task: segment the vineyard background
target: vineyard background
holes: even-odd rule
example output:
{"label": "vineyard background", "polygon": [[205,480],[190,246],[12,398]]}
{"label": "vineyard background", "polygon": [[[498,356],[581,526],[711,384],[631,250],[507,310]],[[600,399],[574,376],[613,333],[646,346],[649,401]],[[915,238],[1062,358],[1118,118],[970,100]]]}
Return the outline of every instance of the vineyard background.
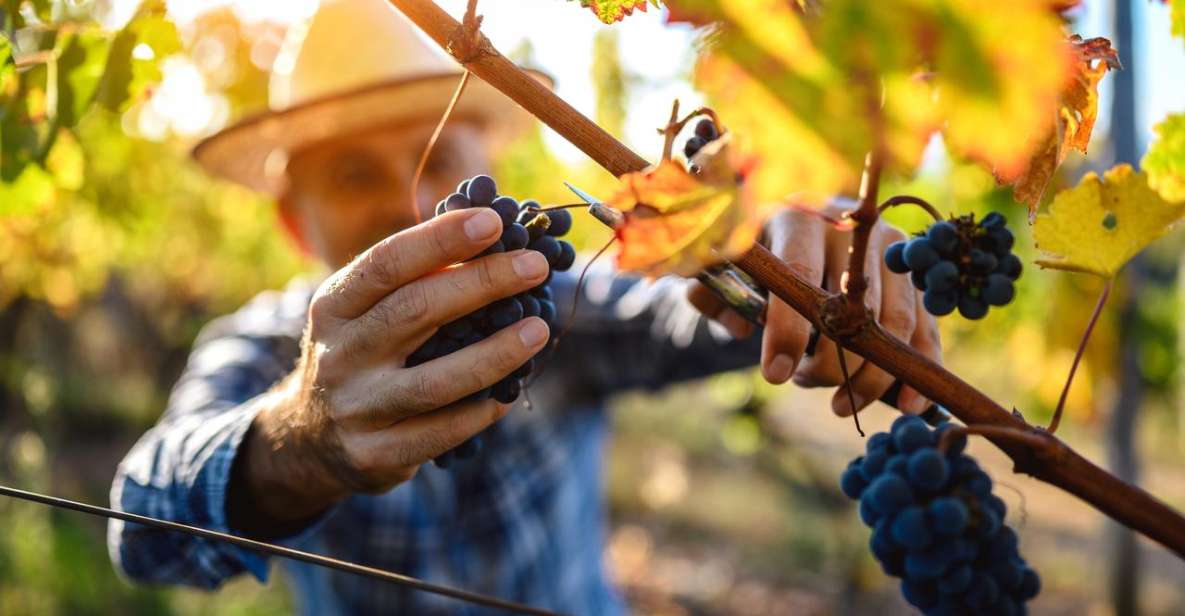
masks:
{"label": "vineyard background", "polygon": [[[211,182],[187,162],[184,151],[194,138],[265,104],[267,66],[271,65],[287,23],[310,10],[310,2],[264,3],[284,9],[246,8],[250,3],[175,1],[167,17],[143,20],[133,81],[164,80],[113,110],[92,109],[52,144],[44,169],[29,167],[0,183],[0,482],[104,503],[115,463],[156,417],[201,324],[310,267],[279,234],[270,204],[236,187]],[[747,371],[647,395],[629,394],[615,403],[616,436],[610,460],[611,561],[640,614],[909,613],[897,590],[866,552],[867,532],[836,485],[839,469],[863,446],[849,423],[833,419],[823,393],[768,385]],[[1142,485],[1177,509],[1185,509],[1184,307],[1179,292],[1185,238],[1179,231],[1158,242],[1131,268],[1107,309],[1070,396],[1063,438],[1094,461],[1114,456],[1117,408],[1139,408],[1134,437]],[[486,30],[497,46],[527,65],[552,57],[562,94],[640,152],[653,156],[662,143],[650,131],[663,122],[672,96],[689,108],[699,101],[688,83],[693,37],[684,26],[663,30],[657,10],[609,29],[575,6],[554,0],[533,0],[512,8],[485,0]],[[280,579],[265,587],[241,580],[220,594],[134,588],[117,580],[106,557],[103,523],[26,504],[0,500],[0,614],[73,613],[273,614],[291,611]],[[1015,305],[973,325],[956,317],[942,320],[947,362],[954,371],[1038,424],[1047,422],[1101,283],[1028,267]],[[1010,474],[1006,458],[985,442],[971,446],[1001,484],[1026,553],[1046,582],[1035,613],[1105,613],[1133,608],[1111,597],[1113,546],[1104,516],[1050,486]],[[1150,135],[1148,124],[1168,111],[1185,111],[1185,44],[1167,38],[1167,7],[1139,0],[1121,6],[1134,13],[1136,45],[1126,46],[1113,30],[1110,3],[1089,2],[1080,33],[1111,36],[1124,53],[1125,79],[1106,80],[1102,116],[1090,159],[1072,158],[1055,182],[1070,186],[1085,170],[1106,168],[1118,158],[1137,161]],[[560,178],[605,195],[613,178],[541,131],[512,146],[495,177],[513,193],[566,201]],[[923,196],[945,211],[1001,211],[1017,222],[1024,211],[979,168],[949,165],[936,148],[918,179],[882,190]],[[1185,612],[1185,566],[1160,547],[1140,539],[1139,608],[1144,614]],[[577,24],[591,39],[566,40],[540,32],[519,45],[519,13]],[[115,25],[130,16],[125,2],[96,2],[77,9],[84,20],[93,8]],[[586,248],[602,244],[608,233],[584,221],[573,234]],[[887,217],[911,232],[924,224],[918,212],[894,211]],[[893,414],[879,406],[861,417],[874,430],[886,428]],[[1017,251],[1031,263],[1033,241],[1022,229]],[[441,2],[459,16],[463,2]],[[592,53],[592,64],[572,61]]]}

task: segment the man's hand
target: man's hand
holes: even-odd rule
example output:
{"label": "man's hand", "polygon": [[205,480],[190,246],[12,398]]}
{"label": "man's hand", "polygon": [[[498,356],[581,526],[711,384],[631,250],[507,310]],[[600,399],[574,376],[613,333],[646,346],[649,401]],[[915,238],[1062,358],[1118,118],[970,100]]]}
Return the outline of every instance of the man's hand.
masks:
{"label": "man's hand", "polygon": [[473,392],[489,387],[522,365],[543,347],[550,332],[539,317],[527,318],[478,343],[451,354],[408,369],[405,360],[441,326],[495,301],[541,284],[549,266],[539,252],[522,250],[492,255],[464,263],[499,238],[502,223],[493,209],[476,208],[448,213],[384,239],[323,282],[312,300],[301,358],[292,374],[265,399],[238,460],[229,509],[233,528],[245,531],[309,519],[349,493],[380,493],[413,477],[420,465],[462,443],[503,416],[510,407],[490,399],[477,402],[460,401]]}
{"label": "man's hand", "polygon": [[[905,234],[879,221],[870,237],[865,272],[868,282],[866,303],[884,329],[936,361],[941,361],[941,347],[935,318],[922,307],[921,294],[913,288],[908,277],[894,274],[886,269],[882,255],[889,245],[905,238]],[[767,311],[762,344],[762,371],[768,381],[779,384],[791,379],[801,387],[842,386],[843,378],[834,341],[820,335],[812,354],[805,356],[812,324],[781,300],[771,295]],[[837,230],[818,216],[787,209],[775,217],[767,228],[770,250],[806,280],[835,292],[841,289],[848,265],[851,233]],[[858,411],[877,399],[894,383],[892,376],[853,353],[844,354]],[[706,315],[720,322],[736,337],[746,337],[754,332],[754,326],[724,304],[703,285],[696,283],[689,288],[689,300]],[[929,404],[914,388],[903,386],[897,403],[906,412],[921,413]],[[831,406],[838,415],[846,416],[853,413],[846,388],[839,388],[833,397]],[[837,219],[845,210],[834,207],[824,212]]]}

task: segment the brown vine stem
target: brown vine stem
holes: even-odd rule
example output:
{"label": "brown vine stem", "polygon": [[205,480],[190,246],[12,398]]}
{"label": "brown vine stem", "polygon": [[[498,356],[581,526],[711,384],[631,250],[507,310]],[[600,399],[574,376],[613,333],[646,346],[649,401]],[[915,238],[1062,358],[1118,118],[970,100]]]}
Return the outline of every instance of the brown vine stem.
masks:
{"label": "brown vine stem", "polygon": [[679,131],[683,127],[678,122],[679,100],[675,99],[672,104],[671,114],[667,125],[659,131],[664,137],[664,143],[662,156],[662,160],[670,160],[672,155],[674,140]]}
{"label": "brown vine stem", "polygon": [[910,195],[898,195],[885,200],[877,209],[882,213],[887,209],[894,206],[910,204],[919,206],[932,216],[936,222],[940,222],[944,220],[941,214],[928,202],[922,198]]}
{"label": "brown vine stem", "polygon": [[[810,321],[820,331],[943,406],[968,425],[990,425],[1025,430],[1031,426],[940,365],[880,328],[866,313],[857,324],[842,318],[827,292],[803,278],[763,246],[755,245],[750,251],[732,262]],[[1075,495],[1117,521],[1137,530],[1185,559],[1185,517],[1139,487],[1125,483],[1080,455],[1051,434],[1039,448],[995,436],[986,436],[1014,461],[1015,471],[1029,474]],[[476,75],[503,92],[572,143],[608,171],[618,176],[646,168],[650,164],[493,50],[465,65]],[[441,46],[446,47],[449,35],[458,23],[430,0],[389,0]]]}
{"label": "brown vine stem", "polygon": [[864,304],[864,296],[868,286],[865,274],[865,265],[871,233],[879,216],[877,202],[880,179],[883,163],[883,151],[878,148],[867,155],[861,182],[859,196],[859,207],[849,216],[855,224],[850,252],[846,293],[847,303],[847,312],[851,320],[866,319],[867,310]]}
{"label": "brown vine stem", "polygon": [[1110,293],[1114,279],[1110,277],[1106,282],[1078,346],[1073,362],[1062,391],[1056,408],[1047,431],[1051,434],[1055,433],[1059,425],[1066,401],[1079,363],[1084,354],[1086,346]]}
{"label": "brown vine stem", "polygon": [[969,426],[957,426],[944,431],[937,445],[939,451],[945,453],[950,447],[954,439],[963,436],[971,435],[992,436],[1004,440],[1011,440],[1032,448],[1041,448],[1046,446],[1049,435],[1035,428],[1029,428],[1022,430],[1009,427],[983,425]]}
{"label": "brown vine stem", "polygon": [[852,415],[857,432],[862,437],[866,436],[860,425],[858,414],[859,414],[851,384],[851,377],[847,366],[844,349],[840,345],[836,345],[837,356],[844,379],[843,387],[845,388],[852,411]]}

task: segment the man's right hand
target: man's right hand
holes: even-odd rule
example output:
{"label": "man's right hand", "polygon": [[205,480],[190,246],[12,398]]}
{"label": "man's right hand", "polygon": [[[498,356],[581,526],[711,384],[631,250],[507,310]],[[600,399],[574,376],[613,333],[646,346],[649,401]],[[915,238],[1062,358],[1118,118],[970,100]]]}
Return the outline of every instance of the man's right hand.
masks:
{"label": "man's right hand", "polygon": [[250,534],[276,534],[278,528],[308,520],[350,493],[381,493],[413,477],[420,465],[458,445],[502,417],[510,407],[495,401],[459,402],[473,392],[489,387],[523,364],[543,347],[550,332],[539,317],[527,318],[470,347],[410,368],[405,360],[441,326],[493,302],[540,285],[549,269],[539,252],[522,250],[491,255],[465,262],[498,239],[502,223],[488,207],[447,213],[384,239],[328,278],[318,289],[311,303],[301,358],[292,374],[259,403],[263,405],[239,453],[227,505],[232,528]]}

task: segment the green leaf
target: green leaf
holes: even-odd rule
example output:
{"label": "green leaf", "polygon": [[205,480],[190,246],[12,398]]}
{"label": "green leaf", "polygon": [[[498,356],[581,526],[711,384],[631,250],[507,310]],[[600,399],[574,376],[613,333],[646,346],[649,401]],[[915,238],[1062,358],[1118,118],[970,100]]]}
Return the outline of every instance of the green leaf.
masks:
{"label": "green leaf", "polygon": [[70,127],[75,125],[93,101],[103,75],[109,50],[109,40],[105,35],[97,30],[81,30],[71,36],[63,48],[58,60],[57,122],[59,126]]}
{"label": "green leaf", "polygon": [[661,7],[660,0],[580,0],[581,6],[590,9],[603,23],[612,24],[619,21],[632,14],[635,9],[645,11],[649,3],[656,7]]}
{"label": "green leaf", "polygon": [[8,38],[4,35],[0,35],[0,118],[3,118],[7,113],[7,103],[12,95],[12,91],[16,86],[16,79],[15,62],[12,55],[12,46]]}
{"label": "green leaf", "polygon": [[112,40],[102,79],[96,95],[96,102],[113,113],[125,111],[132,94],[131,89],[133,82],[133,62],[132,53],[138,42],[135,32],[131,28],[125,27]]}
{"label": "green leaf", "polygon": [[26,165],[12,182],[0,183],[0,217],[19,215],[28,213],[51,202],[54,197],[55,191],[53,176],[37,165]]}
{"label": "green leaf", "polygon": [[1102,179],[1092,172],[1085,175],[1077,187],[1060,192],[1054,199],[1048,212],[1037,217],[1033,230],[1037,247],[1049,256],[1036,262],[1043,267],[1094,274],[1107,278],[1112,277],[1125,263],[1146,246],[1169,231],[1185,214],[1185,203],[1168,203],[1149,187],[1147,176],[1124,164],[1108,170]]}
{"label": "green leaf", "polygon": [[1172,202],[1185,202],[1185,114],[1173,114],[1166,117],[1155,129],[1158,136],[1142,160],[1141,167],[1148,174],[1149,185],[1166,200]]}

